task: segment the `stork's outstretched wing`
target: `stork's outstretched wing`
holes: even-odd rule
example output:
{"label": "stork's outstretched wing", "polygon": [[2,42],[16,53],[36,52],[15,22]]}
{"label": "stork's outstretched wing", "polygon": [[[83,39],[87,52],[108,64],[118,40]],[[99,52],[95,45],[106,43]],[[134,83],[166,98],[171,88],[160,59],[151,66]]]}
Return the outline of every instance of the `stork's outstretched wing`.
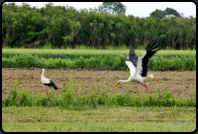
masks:
{"label": "stork's outstretched wing", "polygon": [[52,87],[56,90],[59,88],[54,84],[54,83],[51,79],[49,83],[44,83],[44,85]]}
{"label": "stork's outstretched wing", "polygon": [[160,49],[154,50],[154,49],[158,48],[159,45],[156,44],[156,41],[155,43],[153,39],[150,43],[149,42],[146,49],[138,59],[136,70],[136,73],[139,73],[142,77],[146,77],[147,75],[147,66],[149,59],[150,58]]}
{"label": "stork's outstretched wing", "polygon": [[134,76],[136,70],[137,62],[138,58],[135,53],[134,48],[131,47],[130,51],[127,58],[126,63],[128,67],[130,70],[130,75],[133,76]]}

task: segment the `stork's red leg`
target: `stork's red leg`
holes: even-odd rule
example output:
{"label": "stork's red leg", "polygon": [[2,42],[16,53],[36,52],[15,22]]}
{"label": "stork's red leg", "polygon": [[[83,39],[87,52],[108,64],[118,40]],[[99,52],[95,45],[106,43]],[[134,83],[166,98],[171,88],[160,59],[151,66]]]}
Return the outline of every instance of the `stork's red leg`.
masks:
{"label": "stork's red leg", "polygon": [[48,98],[48,91],[46,87],[47,96]]}
{"label": "stork's red leg", "polygon": [[49,92],[49,96],[51,93],[52,92]]}
{"label": "stork's red leg", "polygon": [[149,93],[147,85],[142,83],[142,85],[146,87],[148,94],[150,99],[152,99],[152,98]]}

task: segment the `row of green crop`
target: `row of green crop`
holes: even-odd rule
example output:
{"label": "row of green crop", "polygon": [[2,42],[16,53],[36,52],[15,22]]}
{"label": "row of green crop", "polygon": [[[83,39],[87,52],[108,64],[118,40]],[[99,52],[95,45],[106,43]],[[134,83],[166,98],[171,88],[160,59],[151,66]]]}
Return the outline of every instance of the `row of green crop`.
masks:
{"label": "row of green crop", "polygon": [[96,108],[100,106],[106,106],[110,107],[117,106],[135,106],[139,107],[146,106],[165,106],[169,107],[174,106],[191,106],[196,107],[196,98],[195,100],[196,94],[192,91],[191,98],[187,99],[178,99],[173,96],[172,96],[170,91],[168,92],[161,93],[160,89],[157,89],[155,94],[152,96],[152,100],[150,100],[148,96],[142,95],[138,95],[138,96],[132,93],[127,92],[123,95],[119,94],[119,95],[108,94],[106,90],[101,94],[99,94],[99,92],[100,88],[98,87],[87,95],[83,95],[81,91],[79,89],[77,96],[74,96],[74,83],[70,76],[69,80],[69,84],[67,85],[65,81],[63,84],[63,88],[58,90],[62,90],[62,94],[58,97],[56,97],[54,92],[56,92],[55,90],[51,89],[52,93],[48,97],[41,95],[36,95],[32,93],[30,88],[30,91],[24,91],[20,92],[17,85],[12,86],[12,90],[11,88],[9,95],[6,98],[2,99],[2,106],[50,106],[48,107],[56,106],[60,106],[66,108],[79,109]]}
{"label": "row of green crop", "polygon": [[[49,59],[51,58],[56,59],[60,58],[61,59],[71,59],[80,58],[81,56],[86,59],[93,57],[97,57],[100,56],[104,57],[108,55],[109,54],[76,54],[60,53],[33,53],[30,55],[37,56],[39,58]],[[170,58],[174,57],[175,58],[179,58],[183,57],[188,58],[192,56],[194,56],[195,59],[196,57],[196,55],[194,54],[177,54],[177,55],[173,53],[173,54],[158,55],[154,55],[154,57],[162,57],[163,55],[163,58]],[[2,57],[7,58],[11,58],[18,55],[18,56],[22,54],[18,53],[2,53]],[[112,54],[110,55],[117,57],[115,56],[122,55],[127,56],[127,54],[118,54],[114,53],[116,54]]]}
{"label": "row of green crop", "polygon": [[[92,68],[100,69],[117,70],[124,70],[128,69],[127,65],[125,63],[126,59],[126,55],[119,55],[115,56],[109,55],[102,56],[92,57],[86,59],[83,57],[76,58],[72,60],[70,59],[63,59],[57,58],[59,59],[55,59],[49,58],[51,59],[45,59],[43,58],[39,59],[38,56],[34,56],[30,54],[21,54],[23,55],[18,55],[14,56],[11,58],[2,58],[2,68],[11,67],[9,68],[14,68],[18,67],[19,68],[30,67],[47,68],[51,69],[60,68],[70,69],[83,68],[91,69]],[[149,60],[148,65],[148,69],[154,71],[179,70],[183,71],[188,70],[196,70],[196,59],[194,56],[190,56],[186,57],[185,56],[179,57],[175,57],[165,58],[162,56],[156,56],[158,57],[153,57]]]}

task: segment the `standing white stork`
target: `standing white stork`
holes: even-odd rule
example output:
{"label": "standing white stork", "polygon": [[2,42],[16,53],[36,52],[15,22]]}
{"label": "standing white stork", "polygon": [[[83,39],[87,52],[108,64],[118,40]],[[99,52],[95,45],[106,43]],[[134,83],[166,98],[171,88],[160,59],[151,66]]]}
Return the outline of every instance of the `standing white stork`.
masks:
{"label": "standing white stork", "polygon": [[[44,76],[45,69],[42,69],[41,73],[40,71],[41,77],[41,82],[45,85],[51,87],[53,87],[56,91],[58,88],[54,83],[52,80],[48,79],[45,77]],[[48,90],[46,86],[47,97],[48,95]]]}
{"label": "standing white stork", "polygon": [[150,58],[160,49],[156,50],[155,50],[158,46],[154,40],[153,40],[147,45],[146,49],[139,58],[134,55],[136,55],[134,50],[135,49],[131,48],[128,56],[126,62],[127,65],[130,70],[130,77],[126,80],[119,80],[117,84],[113,85],[115,86],[119,84],[124,82],[128,82],[135,81],[140,83],[144,86],[146,87],[148,94],[150,99],[152,99],[149,93],[148,88],[146,84],[144,84],[144,80],[146,80],[148,78],[152,79],[154,78],[153,74],[149,74],[147,77],[147,66],[149,58]]}

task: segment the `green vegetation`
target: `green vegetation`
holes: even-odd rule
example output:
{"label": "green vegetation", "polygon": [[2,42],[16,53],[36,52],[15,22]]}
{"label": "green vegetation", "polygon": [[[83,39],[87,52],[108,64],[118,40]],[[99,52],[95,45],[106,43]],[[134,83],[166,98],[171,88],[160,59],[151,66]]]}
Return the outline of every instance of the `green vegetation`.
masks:
{"label": "green vegetation", "polygon": [[129,107],[103,108],[91,110],[82,110],[80,111],[63,109],[58,107],[42,107],[38,106],[32,107],[14,107],[2,107],[2,129],[6,132],[64,132],[68,131],[83,132],[87,131],[91,132],[96,131],[105,132],[191,132],[195,131],[196,127],[196,108],[188,107]]}
{"label": "green vegetation", "polygon": [[[146,44],[152,39],[161,44],[160,47],[164,49],[196,49],[196,18],[191,17],[187,18],[178,18],[172,17],[170,18],[157,16],[153,17],[141,18],[130,15],[127,16],[123,15],[114,15],[102,12],[103,13],[97,13],[97,11],[84,9],[77,11],[74,7],[68,6],[55,6],[51,3],[46,4],[45,6],[39,9],[35,7],[30,7],[30,5],[23,3],[22,6],[18,6],[13,3],[4,3],[2,6],[2,47],[15,48],[13,47],[20,48],[74,48],[78,45],[84,45],[87,47],[102,48],[127,46],[128,47],[132,45],[136,48],[140,48]],[[172,11],[168,7],[164,12],[169,15]]]}
{"label": "green vegetation", "polygon": [[2,105],[3,107],[12,106],[31,106],[29,107],[38,106],[43,106],[52,107],[57,106],[73,110],[94,109],[101,107],[109,107],[107,108],[121,106],[139,107],[143,107],[147,106],[152,107],[164,107],[162,106],[171,107],[175,107],[173,106],[182,107],[196,107],[196,93],[192,92],[191,98],[187,99],[178,99],[173,96],[172,96],[170,91],[168,92],[161,93],[160,89],[157,89],[155,94],[152,96],[152,100],[150,100],[146,93],[146,95],[136,95],[132,93],[127,92],[123,95],[110,94],[109,95],[107,91],[105,91],[101,94],[99,94],[100,88],[96,87],[93,91],[86,95],[83,95],[80,89],[78,89],[78,93],[77,96],[74,96],[74,85],[73,81],[70,77],[69,79],[69,83],[64,82],[66,83],[63,84],[62,93],[59,97],[56,97],[52,88],[51,93],[48,98],[46,95],[34,94],[30,91],[22,91],[22,92],[18,90],[18,84],[12,85],[9,95],[6,98],[2,99]]}
{"label": "green vegetation", "polygon": [[[81,56],[71,55],[64,55],[58,54],[57,53],[55,57],[58,55],[60,57],[56,58],[51,58],[53,56],[49,54],[43,54],[39,56],[45,57],[47,58],[39,58],[38,56],[34,56],[30,54],[21,54],[19,55],[15,55],[11,57],[7,58],[2,57],[2,68],[9,67],[13,68],[14,67],[22,68],[27,67],[50,68],[48,69],[63,68],[75,69],[78,68],[85,68],[89,69],[93,68],[98,69],[119,70],[124,70],[128,69],[127,65],[125,63],[127,56],[128,55],[113,55],[115,56],[109,55],[90,55]],[[183,71],[188,70],[196,70],[196,57],[195,55],[177,56],[163,56],[157,55],[159,56],[155,56],[149,60],[148,66],[149,70],[158,71],[163,70],[161,71],[172,70],[179,70]]]}

